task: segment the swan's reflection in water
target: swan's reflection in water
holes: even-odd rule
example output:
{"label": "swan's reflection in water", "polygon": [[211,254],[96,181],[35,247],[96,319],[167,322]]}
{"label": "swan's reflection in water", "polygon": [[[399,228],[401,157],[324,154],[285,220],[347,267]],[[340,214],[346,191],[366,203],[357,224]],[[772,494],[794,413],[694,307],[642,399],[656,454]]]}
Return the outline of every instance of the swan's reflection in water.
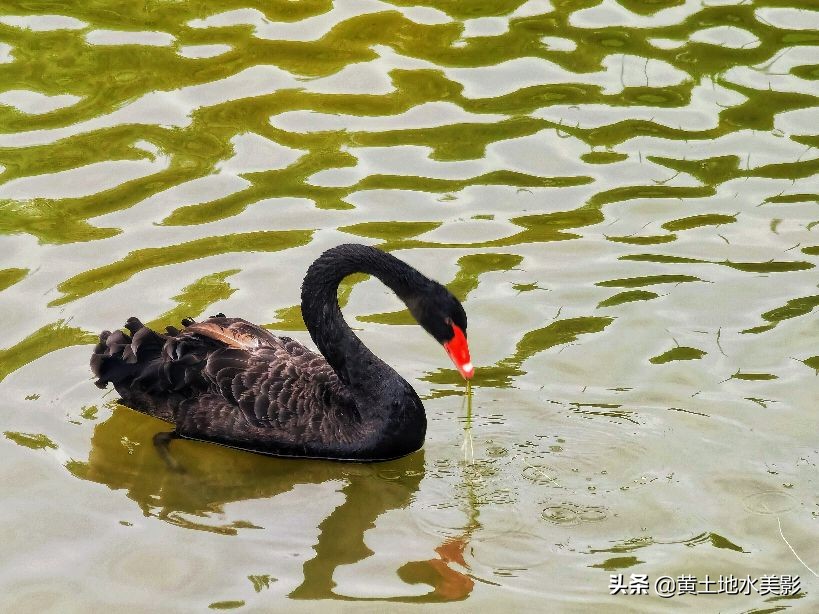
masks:
{"label": "swan's reflection in water", "polygon": [[[127,492],[127,496],[139,505],[143,513],[181,527],[232,535],[242,529],[262,528],[246,521],[219,522],[226,504],[243,500],[272,498],[303,484],[342,483],[343,502],[319,523],[317,543],[313,544],[315,556],[303,564],[303,582],[289,594],[293,599],[361,599],[336,593],[333,575],[337,567],[362,561],[374,553],[364,544],[364,533],[374,527],[378,517],[389,511],[407,507],[413,499],[425,474],[423,450],[396,461],[374,464],[335,463],[323,461],[276,459],[197,442],[175,441],[170,451],[183,470],[171,471],[151,444],[154,434],[167,428],[167,424],[115,405],[111,418],[95,427],[88,462],[72,461],[67,467],[75,476]],[[385,597],[389,601],[418,602],[454,601],[468,598],[475,583],[464,571],[469,569],[462,555],[477,523],[474,516],[461,535],[445,539],[429,560],[408,561],[397,570],[398,575],[407,585],[428,584],[432,590],[419,596],[414,588],[408,594]]]}

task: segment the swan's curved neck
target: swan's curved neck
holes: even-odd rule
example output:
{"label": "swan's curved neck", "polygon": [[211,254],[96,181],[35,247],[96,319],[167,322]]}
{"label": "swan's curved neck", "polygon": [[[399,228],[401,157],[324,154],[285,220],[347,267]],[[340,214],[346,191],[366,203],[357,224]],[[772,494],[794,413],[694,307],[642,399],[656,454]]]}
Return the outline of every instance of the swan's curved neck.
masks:
{"label": "swan's curved neck", "polygon": [[368,246],[352,244],[346,244],[330,249],[321,255],[309,268],[302,284],[302,314],[311,338],[336,372],[342,382],[365,394],[369,392],[375,393],[389,381],[400,377],[396,372],[373,354],[353,332],[342,316],[337,297],[338,286],[345,277],[355,273],[363,273],[373,275],[390,288],[407,304],[430,281],[413,268],[389,254]]}

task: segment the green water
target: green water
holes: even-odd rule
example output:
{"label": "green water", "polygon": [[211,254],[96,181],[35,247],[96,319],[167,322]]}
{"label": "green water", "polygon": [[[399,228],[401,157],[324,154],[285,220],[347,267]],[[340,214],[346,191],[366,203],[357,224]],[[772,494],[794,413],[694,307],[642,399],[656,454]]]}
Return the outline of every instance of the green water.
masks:
{"label": "green water", "polygon": [[[819,233],[819,9],[805,0],[551,0],[383,2],[377,0],[0,2],[0,485],[0,611],[149,611],[417,610],[420,604],[447,611],[652,611],[691,608],[728,612],[818,611],[819,554]],[[87,364],[94,335],[135,315],[158,327],[222,310],[308,341],[297,302],[306,266],[326,248],[349,241],[378,245],[445,283],[465,302],[475,375],[469,404],[459,374],[389,292],[374,280],[353,276],[339,290],[346,316],[363,339],[414,385],[426,404],[430,425],[424,450],[399,461],[370,466],[270,459],[194,442],[173,442],[183,473],[170,472],[150,443],[165,424],[130,411],[93,386]],[[657,596],[655,578],[799,575],[802,588],[787,598],[767,593]],[[609,595],[610,574],[649,574],[650,595]]]}

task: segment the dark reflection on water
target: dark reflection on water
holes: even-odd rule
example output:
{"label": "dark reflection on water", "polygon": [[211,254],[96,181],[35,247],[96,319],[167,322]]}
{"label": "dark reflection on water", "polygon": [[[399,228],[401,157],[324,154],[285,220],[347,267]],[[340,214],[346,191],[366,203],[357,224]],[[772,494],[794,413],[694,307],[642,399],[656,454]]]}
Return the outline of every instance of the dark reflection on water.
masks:
{"label": "dark reflection on water", "polygon": [[[213,523],[214,517],[223,513],[226,504],[249,499],[270,499],[299,485],[341,481],[344,501],[320,522],[318,539],[314,546],[315,556],[304,564],[304,581],[289,596],[295,599],[363,599],[336,594],[333,574],[337,567],[362,561],[374,553],[364,544],[364,533],[375,526],[376,519],[387,511],[405,508],[413,499],[425,474],[424,450],[398,460],[375,464],[338,463],[306,460],[276,459],[185,440],[173,442],[171,453],[181,468],[175,471],[162,461],[152,443],[153,434],[167,429],[167,424],[116,405],[111,417],[95,427],[88,461],[70,461],[66,466],[74,476],[104,485],[113,490],[124,490],[145,514],[184,528],[233,535],[242,530],[264,529],[248,521],[236,521],[225,524]],[[463,555],[471,534],[478,527],[476,510],[469,524],[459,535],[447,537],[436,550],[437,558],[407,562],[398,569],[398,576],[408,584],[428,584],[432,589],[428,594],[389,597],[381,600],[428,603],[466,599],[475,583],[467,574],[450,565],[469,571]]]}

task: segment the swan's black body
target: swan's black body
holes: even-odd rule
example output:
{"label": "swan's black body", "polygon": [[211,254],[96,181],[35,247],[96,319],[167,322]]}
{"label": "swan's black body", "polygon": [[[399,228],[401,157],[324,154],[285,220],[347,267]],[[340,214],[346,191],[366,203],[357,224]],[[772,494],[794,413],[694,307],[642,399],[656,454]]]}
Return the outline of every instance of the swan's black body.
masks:
{"label": "swan's black body", "polygon": [[277,336],[242,319],[214,316],[198,324],[186,319],[184,330],[168,329],[167,334],[156,333],[132,317],[125,326],[128,331],[103,332],[90,362],[101,388],[112,382],[126,406],[176,424],[176,435],[273,455],[366,461],[387,460],[405,455],[422,447],[426,429],[424,406],[411,386],[365,346],[344,321],[337,300],[338,284],[348,275],[359,271],[376,276],[404,301],[421,325],[443,344],[452,337],[452,322],[466,330],[466,317],[460,304],[445,288],[394,257],[371,247],[349,244],[330,249],[311,265],[302,284],[302,314],[311,336],[323,355],[316,354],[290,338]]}

